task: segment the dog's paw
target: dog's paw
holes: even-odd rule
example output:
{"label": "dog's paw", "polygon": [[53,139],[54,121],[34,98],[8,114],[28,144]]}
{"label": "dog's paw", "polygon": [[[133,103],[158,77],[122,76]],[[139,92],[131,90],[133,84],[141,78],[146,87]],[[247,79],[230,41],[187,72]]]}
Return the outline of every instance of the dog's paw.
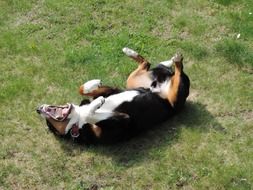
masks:
{"label": "dog's paw", "polygon": [[172,58],[174,63],[178,63],[183,61],[183,55],[180,53],[176,53],[174,57]]}
{"label": "dog's paw", "polygon": [[127,55],[127,56],[136,58],[138,55],[139,54],[135,51],[129,48],[125,47],[121,50]]}
{"label": "dog's paw", "polygon": [[105,102],[105,98],[102,96],[99,97],[92,101],[91,106],[93,111],[94,109],[94,111],[100,108]]}
{"label": "dog's paw", "polygon": [[81,86],[79,92],[80,90],[80,94],[87,94],[97,89],[101,86],[101,80],[97,79],[93,79],[95,80],[91,80],[85,83]]}

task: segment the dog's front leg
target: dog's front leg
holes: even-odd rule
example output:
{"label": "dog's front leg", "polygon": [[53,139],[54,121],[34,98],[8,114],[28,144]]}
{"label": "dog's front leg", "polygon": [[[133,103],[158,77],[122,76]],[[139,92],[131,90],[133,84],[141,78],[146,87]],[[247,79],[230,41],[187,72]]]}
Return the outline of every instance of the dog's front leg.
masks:
{"label": "dog's front leg", "polygon": [[105,98],[101,96],[97,98],[91,102],[89,106],[89,110],[87,118],[87,122],[91,124],[94,124],[102,120],[106,119],[112,115],[112,113],[111,112],[103,111],[98,111],[100,112],[96,111],[105,103]]}
{"label": "dog's front leg", "polygon": [[97,98],[91,102],[89,106],[89,110],[90,114],[92,114],[98,109],[105,103],[105,98],[101,96]]}

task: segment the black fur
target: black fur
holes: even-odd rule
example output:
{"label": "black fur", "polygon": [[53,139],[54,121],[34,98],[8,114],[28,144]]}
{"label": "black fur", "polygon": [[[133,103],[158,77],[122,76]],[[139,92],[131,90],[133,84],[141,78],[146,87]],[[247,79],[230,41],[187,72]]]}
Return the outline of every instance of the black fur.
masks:
{"label": "black fur", "polygon": [[175,105],[175,111],[180,111],[184,105],[189,94],[190,81],[188,77],[185,73],[182,72],[180,78],[180,82],[178,92],[177,101]]}
{"label": "black fur", "polygon": [[[155,125],[167,120],[171,116],[174,114],[174,109],[170,105],[167,100],[162,99],[156,94],[152,93],[149,89],[140,88],[135,90],[140,91],[140,95],[136,96],[131,102],[125,102],[116,108],[113,112],[120,113],[124,113],[125,115],[116,114],[115,116],[99,122],[95,124],[102,129],[101,138],[97,138],[93,133],[90,125],[84,125],[80,132],[80,136],[75,140],[78,142],[83,142],[87,144],[94,143],[110,143],[125,140],[138,134],[141,132],[145,131]],[[128,115],[129,117],[124,116]]]}
{"label": "black fur", "polygon": [[159,64],[159,65],[154,68],[153,68],[150,70],[152,74],[152,77],[153,81],[158,81],[156,82],[161,83],[163,82],[168,78],[172,77],[174,75],[174,71],[170,68],[172,67],[167,67],[163,65]]}
{"label": "black fur", "polygon": [[[100,137],[96,137],[92,130],[92,126],[89,124],[85,124],[80,131],[80,136],[74,139],[76,142],[88,144],[101,143],[110,143],[125,140],[138,134],[160,123],[165,121],[179,111],[183,106],[189,93],[189,89],[190,83],[189,78],[182,72],[178,94],[178,101],[174,107],[171,106],[167,99],[163,99],[158,95],[152,92],[148,89],[140,88],[136,89],[140,94],[135,97],[131,102],[125,102],[120,105],[114,110],[115,116],[99,122],[95,124],[101,128],[102,132]],[[174,73],[171,69],[166,67],[162,65],[160,65],[150,70],[154,81],[153,85],[164,82],[168,77],[172,77]],[[107,97],[113,94],[116,94],[123,91],[113,89],[107,93],[106,96]],[[83,100],[79,106],[90,103],[89,100]],[[70,137],[69,133],[66,137]]]}

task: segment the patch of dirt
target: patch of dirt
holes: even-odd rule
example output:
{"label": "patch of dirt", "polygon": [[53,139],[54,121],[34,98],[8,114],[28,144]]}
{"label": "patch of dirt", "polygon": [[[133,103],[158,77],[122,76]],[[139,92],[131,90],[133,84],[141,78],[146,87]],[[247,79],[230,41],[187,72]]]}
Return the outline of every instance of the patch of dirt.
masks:
{"label": "patch of dirt", "polygon": [[179,37],[181,40],[184,40],[189,38],[190,34],[187,28],[185,28],[181,31],[183,32],[180,32]]}
{"label": "patch of dirt", "polygon": [[91,42],[85,39],[81,39],[83,40],[79,41],[78,46],[81,47],[86,47],[91,45]]}
{"label": "patch of dirt", "polygon": [[189,68],[192,67],[193,64],[194,66],[195,62],[191,60],[186,60],[185,64],[184,62],[185,67]]}
{"label": "patch of dirt", "polygon": [[28,12],[24,15],[19,15],[21,16],[17,17],[16,21],[14,22],[14,26],[18,26],[29,23],[34,24],[40,24],[45,25],[47,22],[42,19],[43,18],[38,16],[42,13],[42,11],[41,7],[43,7],[44,0],[40,0],[42,1],[37,1],[37,4]]}
{"label": "patch of dirt", "polygon": [[190,89],[190,93],[187,99],[194,102],[195,101],[196,101],[199,94],[197,91],[198,90],[194,90]]}
{"label": "patch of dirt", "polygon": [[172,26],[170,23],[170,22],[163,21],[163,22],[157,24],[157,26],[158,26],[160,27],[155,27],[152,31],[151,33],[155,36],[157,37],[157,36],[161,38],[162,39],[163,39],[167,40],[171,38],[171,34]]}
{"label": "patch of dirt", "polygon": [[253,74],[253,68],[249,67],[246,67],[246,66],[242,68],[243,71],[250,74]]}
{"label": "patch of dirt", "polygon": [[253,111],[244,111],[246,112],[242,112],[242,118],[246,121],[253,121]]}
{"label": "patch of dirt", "polygon": [[252,121],[253,121],[253,111],[251,110],[240,110],[236,112],[222,112],[215,115],[217,117],[239,117],[243,119],[243,120],[247,122]]}

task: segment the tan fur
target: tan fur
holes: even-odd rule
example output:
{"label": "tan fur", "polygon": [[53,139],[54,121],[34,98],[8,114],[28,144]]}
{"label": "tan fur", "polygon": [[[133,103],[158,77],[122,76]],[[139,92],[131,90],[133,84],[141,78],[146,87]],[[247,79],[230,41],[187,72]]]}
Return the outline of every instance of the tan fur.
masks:
{"label": "tan fur", "polygon": [[100,96],[101,94],[105,93],[109,90],[112,89],[105,86],[100,86],[100,87],[96,89],[91,92],[87,93],[85,93],[83,87],[84,89],[83,84],[81,87],[80,85],[79,92],[80,94],[85,96],[96,97]]}
{"label": "tan fur", "polygon": [[182,62],[176,62],[175,65],[175,73],[173,77],[171,79],[171,84],[168,91],[168,100],[173,107],[175,103],[176,103],[178,94],[178,91],[180,83],[180,77],[182,69]]}
{"label": "tan fur", "polygon": [[127,89],[142,87],[147,88],[151,85],[151,81],[150,74],[148,71],[149,65],[149,63],[145,61],[140,64],[139,65],[136,70],[133,71],[129,76],[127,80],[127,86],[126,84]]}
{"label": "tan fur", "polygon": [[69,121],[68,119],[64,121],[58,122],[60,121],[55,121],[54,119],[50,118],[46,119],[51,123],[60,135],[64,135],[65,134],[65,130]]}
{"label": "tan fur", "polygon": [[130,57],[133,59],[137,62],[141,64],[141,63],[145,62],[145,59],[140,55],[136,56],[138,57]]}
{"label": "tan fur", "polygon": [[[148,62],[141,56],[139,57],[142,59],[134,59],[139,63],[140,63],[136,70],[133,71],[129,76],[127,80],[127,84],[126,86],[128,89],[141,87],[148,88],[151,86],[151,79],[149,71],[148,73],[148,68],[147,66]],[[180,77],[182,70],[182,60],[180,56],[179,55],[178,60],[175,60],[175,73],[171,80],[170,84],[168,88],[169,88],[166,92],[165,94],[161,94],[160,96],[167,99],[173,107],[177,100],[179,86],[180,84]],[[140,61],[143,60],[143,62]]]}
{"label": "tan fur", "polygon": [[100,138],[102,133],[102,129],[96,125],[92,125],[91,128],[91,129],[96,137],[99,138]]}

